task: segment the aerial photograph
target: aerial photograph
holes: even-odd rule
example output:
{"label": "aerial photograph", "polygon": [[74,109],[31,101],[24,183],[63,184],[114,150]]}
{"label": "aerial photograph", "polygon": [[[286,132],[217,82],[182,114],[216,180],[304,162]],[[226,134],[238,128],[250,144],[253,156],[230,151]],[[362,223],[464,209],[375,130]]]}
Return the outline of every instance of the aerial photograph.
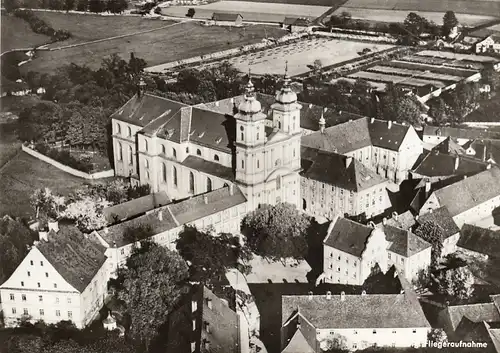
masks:
{"label": "aerial photograph", "polygon": [[500,353],[500,0],[0,0],[0,353]]}

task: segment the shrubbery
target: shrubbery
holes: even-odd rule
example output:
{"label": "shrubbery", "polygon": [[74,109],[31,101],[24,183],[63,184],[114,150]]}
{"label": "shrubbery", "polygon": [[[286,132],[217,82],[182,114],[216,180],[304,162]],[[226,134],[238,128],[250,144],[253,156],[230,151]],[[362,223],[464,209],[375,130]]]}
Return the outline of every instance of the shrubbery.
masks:
{"label": "shrubbery", "polygon": [[53,149],[44,144],[37,144],[35,147],[36,150],[42,154],[59,162],[69,167],[82,171],[86,173],[90,173],[93,169],[92,163],[87,162],[77,159],[71,155],[68,151],[63,150]]}
{"label": "shrubbery", "polygon": [[48,25],[47,23],[35,15],[34,11],[28,10],[17,9],[12,12],[15,16],[24,20],[29,24],[33,32],[46,35],[51,37],[55,41],[62,41],[67,39],[71,37],[71,32],[64,30],[56,30]]}

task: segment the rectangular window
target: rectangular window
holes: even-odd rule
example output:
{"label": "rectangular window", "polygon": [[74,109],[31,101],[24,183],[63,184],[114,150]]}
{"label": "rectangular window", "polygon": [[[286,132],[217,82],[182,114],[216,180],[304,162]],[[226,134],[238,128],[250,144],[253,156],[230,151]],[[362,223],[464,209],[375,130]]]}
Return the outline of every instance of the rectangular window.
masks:
{"label": "rectangular window", "polygon": [[37,283],[38,288],[42,287],[41,286],[40,282],[37,282]]}
{"label": "rectangular window", "polygon": [[10,294],[10,300],[13,301],[15,300],[14,294]]}
{"label": "rectangular window", "polygon": [[57,288],[57,284],[55,282],[54,284],[54,288]]}
{"label": "rectangular window", "polygon": [[43,296],[40,295],[39,298],[39,302],[43,302]]}
{"label": "rectangular window", "polygon": [[22,301],[26,301],[26,295],[24,294],[22,294]]}
{"label": "rectangular window", "polygon": [[337,267],[337,272],[340,272],[341,268],[340,270],[340,267]]}
{"label": "rectangular window", "polygon": [[30,266],[31,264],[33,267],[34,263],[32,259],[30,262]]}
{"label": "rectangular window", "polygon": [[22,280],[21,282],[21,286],[24,286],[24,282]]}
{"label": "rectangular window", "polygon": [[418,331],[415,329],[413,329],[412,333],[416,333]]}
{"label": "rectangular window", "polygon": [[68,311],[68,318],[72,318],[72,311]]}
{"label": "rectangular window", "polygon": [[373,331],[373,334],[376,334],[377,332],[375,328]]}
{"label": "rectangular window", "polygon": [[60,310],[56,310],[56,316],[59,317],[60,317]]}
{"label": "rectangular window", "polygon": [[49,276],[48,272],[45,272],[45,273],[46,278],[50,277]]}
{"label": "rectangular window", "polygon": [[30,271],[27,271],[27,276],[30,277]]}
{"label": "rectangular window", "polygon": [[23,314],[25,315],[29,315],[28,309],[27,308],[23,308]]}
{"label": "rectangular window", "polygon": [[391,253],[388,253],[388,259],[391,259]]}
{"label": "rectangular window", "polygon": [[55,299],[56,303],[59,303],[59,297],[56,297]]}
{"label": "rectangular window", "polygon": [[70,304],[71,304],[71,299],[69,296],[67,299],[67,303]]}
{"label": "rectangular window", "polygon": [[17,311],[16,308],[12,308],[12,314],[16,314]]}
{"label": "rectangular window", "polygon": [[43,266],[43,261],[40,261],[40,266],[44,267]]}
{"label": "rectangular window", "polygon": [[44,316],[44,309],[39,309],[40,316]]}

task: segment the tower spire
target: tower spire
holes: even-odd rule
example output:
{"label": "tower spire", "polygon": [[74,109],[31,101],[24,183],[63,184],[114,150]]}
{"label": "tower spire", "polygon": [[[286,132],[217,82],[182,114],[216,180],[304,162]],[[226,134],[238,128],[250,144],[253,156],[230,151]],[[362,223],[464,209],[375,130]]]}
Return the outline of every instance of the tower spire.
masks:
{"label": "tower spire", "polygon": [[321,133],[323,133],[325,129],[326,123],[325,119],[324,118],[324,109],[322,109],[321,116],[319,122],[319,126]]}
{"label": "tower spire", "polygon": [[254,96],[254,87],[251,76],[251,70],[249,67],[248,76],[248,80],[247,84],[245,88],[245,97],[246,99],[251,98]]}
{"label": "tower spire", "polygon": [[291,80],[288,74],[288,61],[285,61],[285,67],[284,82],[283,87],[285,88],[289,88],[290,86]]}

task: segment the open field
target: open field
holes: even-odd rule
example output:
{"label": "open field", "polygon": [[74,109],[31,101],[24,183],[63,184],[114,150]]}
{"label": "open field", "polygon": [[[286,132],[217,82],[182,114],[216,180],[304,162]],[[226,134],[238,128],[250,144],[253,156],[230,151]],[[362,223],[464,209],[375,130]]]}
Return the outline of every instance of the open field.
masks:
{"label": "open field", "polygon": [[40,34],[35,34],[24,20],[12,16],[4,15],[2,12],[1,19],[1,45],[0,52],[4,52],[12,49],[23,48],[30,48],[42,45],[50,42],[50,37]]}
{"label": "open field", "polygon": [[[352,16],[353,19],[359,19],[380,22],[403,22],[410,11],[406,10],[373,9],[353,8],[343,6],[336,10],[334,14],[339,14],[344,11],[349,12]],[[465,14],[457,12],[456,15],[462,25],[471,26],[476,26],[495,19],[494,12],[486,15]],[[443,16],[445,12],[414,11],[413,11],[431,21],[433,21],[438,24],[442,24]],[[499,16],[500,18],[500,12],[498,12]]]}
{"label": "open field", "polygon": [[277,27],[254,25],[238,28],[221,27],[215,26],[205,27],[195,22],[178,23],[171,27],[155,31],[72,48],[53,51],[45,51],[37,53],[38,58],[20,68],[26,72],[31,70],[48,73],[63,65],[71,63],[82,65],[87,65],[92,68],[98,68],[103,58],[116,53],[127,59],[132,51],[139,57],[144,59],[151,66],[223,50],[260,42],[266,35],[278,38],[287,33]]}
{"label": "open field", "polygon": [[496,15],[500,17],[500,0],[476,0],[472,1],[468,0],[443,0],[439,1],[433,0],[355,0],[348,0],[343,7],[354,9],[375,9],[392,10],[417,11],[438,12],[443,13],[449,10],[459,13],[481,15],[487,16]]}
{"label": "open field", "polygon": [[191,6],[178,6],[166,7],[162,9],[162,13],[166,15],[181,17],[185,16],[189,8],[193,7],[195,10],[194,18],[200,18],[204,19],[211,18],[214,12],[240,13],[245,21],[266,22],[282,22],[285,17],[305,17],[314,18],[318,17],[330,9],[334,5],[328,6],[321,6],[301,5],[278,3],[257,2],[235,1],[221,1],[195,7]]}
{"label": "open field", "polygon": [[285,61],[288,61],[288,66],[289,74],[293,76],[302,74],[310,71],[307,65],[312,65],[315,60],[319,59],[324,67],[355,58],[361,56],[357,53],[366,48],[371,49],[371,52],[375,52],[390,48],[391,45],[378,44],[357,42],[326,38],[316,38],[286,45],[236,57],[229,60],[232,64],[242,72],[247,72],[250,67],[252,73],[262,75],[267,73],[272,74],[282,74],[285,66]]}

